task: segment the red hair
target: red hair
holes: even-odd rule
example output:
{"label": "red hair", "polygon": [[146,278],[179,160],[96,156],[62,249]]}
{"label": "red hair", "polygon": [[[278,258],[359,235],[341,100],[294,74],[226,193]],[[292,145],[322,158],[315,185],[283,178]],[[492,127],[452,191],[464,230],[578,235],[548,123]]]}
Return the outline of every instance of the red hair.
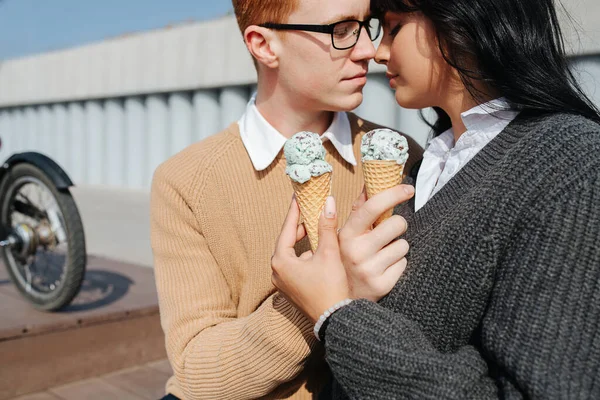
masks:
{"label": "red hair", "polygon": [[254,25],[258,25],[269,22],[278,23],[285,23],[290,15],[297,9],[298,4],[298,0],[232,0],[232,2],[239,27],[243,35],[248,26]]}

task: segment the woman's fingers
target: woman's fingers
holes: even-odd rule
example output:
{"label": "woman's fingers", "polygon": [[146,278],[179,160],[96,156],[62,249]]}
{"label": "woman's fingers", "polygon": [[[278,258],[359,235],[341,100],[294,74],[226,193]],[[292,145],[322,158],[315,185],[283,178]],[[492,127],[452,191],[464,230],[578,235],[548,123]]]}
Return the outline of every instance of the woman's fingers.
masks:
{"label": "woman's fingers", "polygon": [[279,252],[280,251],[287,254],[291,251],[295,254],[294,247],[297,241],[300,212],[295,196],[294,196],[290,205],[287,216],[284,222],[279,236],[277,240],[275,252]]}
{"label": "woman's fingers", "polygon": [[349,282],[352,289],[352,296],[359,298],[365,298],[374,301],[378,301],[390,291],[404,271],[406,264],[406,257],[409,247],[408,243],[403,239],[393,241],[393,242],[358,264],[346,269]]}
{"label": "woman's fingers", "polygon": [[402,203],[410,199],[414,194],[414,187],[407,185],[399,185],[386,190],[369,199],[355,211],[351,214],[347,222],[342,230],[342,235],[350,237],[355,237],[364,233],[368,230],[377,219],[381,215],[398,204]]}
{"label": "woman's fingers", "polygon": [[[407,226],[406,220],[402,216],[394,215],[382,223],[374,229],[350,241],[347,237],[343,237],[340,241],[340,246],[343,259],[347,267],[356,266],[363,264],[371,264],[370,260],[373,260],[382,249],[394,242],[399,236],[405,233]],[[377,264],[382,268],[386,268],[389,264]]]}
{"label": "woman's fingers", "polygon": [[402,238],[398,240],[394,241],[380,251],[372,258],[368,264],[368,268],[373,270],[370,272],[375,276],[379,276],[384,275],[387,270],[393,265],[405,258],[409,248],[408,242]]}
{"label": "woman's fingers", "polygon": [[380,290],[380,296],[382,297],[388,294],[394,287],[400,278],[403,274],[407,266],[407,262],[406,258],[402,258],[402,259],[390,266],[381,276],[379,280],[378,286]]}
{"label": "woman's fingers", "polygon": [[296,238],[296,242],[300,241],[301,240],[305,237],[307,233],[305,228],[304,223],[300,223],[297,227]]}
{"label": "woman's fingers", "polygon": [[324,209],[319,220],[319,243],[316,254],[320,254],[326,252],[336,252],[333,254],[339,254],[339,248],[337,228],[337,213],[335,201],[333,197],[329,196],[326,201]]}
{"label": "woman's fingers", "polygon": [[406,232],[407,227],[407,223],[405,219],[398,215],[394,215],[383,222],[370,232],[364,236],[365,247],[369,247],[372,251],[377,251],[385,247],[397,238]]}
{"label": "woman's fingers", "polygon": [[359,196],[355,201],[352,206],[352,212],[354,212],[358,210],[367,200],[366,188],[363,185],[363,188]]}

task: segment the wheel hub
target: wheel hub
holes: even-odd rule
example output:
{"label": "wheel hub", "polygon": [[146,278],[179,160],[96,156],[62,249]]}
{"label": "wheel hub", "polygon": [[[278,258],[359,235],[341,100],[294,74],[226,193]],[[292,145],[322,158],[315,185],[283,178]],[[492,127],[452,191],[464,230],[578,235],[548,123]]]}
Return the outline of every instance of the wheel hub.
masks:
{"label": "wheel hub", "polygon": [[16,251],[16,253],[20,258],[24,259],[35,253],[40,241],[35,231],[27,224],[18,224],[13,230],[13,231],[9,238],[11,242],[11,248]]}
{"label": "wheel hub", "polygon": [[56,237],[50,225],[46,222],[42,222],[36,227],[35,231],[40,245],[45,246],[49,246],[54,245],[56,241]]}

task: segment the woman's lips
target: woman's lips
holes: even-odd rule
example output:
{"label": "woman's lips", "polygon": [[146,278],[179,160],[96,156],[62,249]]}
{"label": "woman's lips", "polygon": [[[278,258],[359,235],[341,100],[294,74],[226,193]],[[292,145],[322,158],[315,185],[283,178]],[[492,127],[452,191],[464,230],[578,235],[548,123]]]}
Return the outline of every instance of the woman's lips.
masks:
{"label": "woman's lips", "polygon": [[387,74],[386,72],[386,76],[389,81],[389,84],[392,89],[395,89],[397,85],[396,81],[395,80],[398,76],[399,75],[395,75],[388,72]]}

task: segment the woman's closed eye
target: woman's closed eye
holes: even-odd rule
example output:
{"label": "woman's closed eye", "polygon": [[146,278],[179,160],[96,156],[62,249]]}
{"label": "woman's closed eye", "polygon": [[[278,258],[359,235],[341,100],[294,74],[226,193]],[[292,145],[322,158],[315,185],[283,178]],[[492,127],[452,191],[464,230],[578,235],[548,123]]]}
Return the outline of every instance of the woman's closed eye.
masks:
{"label": "woman's closed eye", "polygon": [[403,24],[399,23],[395,25],[395,27],[390,30],[389,34],[390,36],[394,36],[399,32],[402,27],[402,25]]}

